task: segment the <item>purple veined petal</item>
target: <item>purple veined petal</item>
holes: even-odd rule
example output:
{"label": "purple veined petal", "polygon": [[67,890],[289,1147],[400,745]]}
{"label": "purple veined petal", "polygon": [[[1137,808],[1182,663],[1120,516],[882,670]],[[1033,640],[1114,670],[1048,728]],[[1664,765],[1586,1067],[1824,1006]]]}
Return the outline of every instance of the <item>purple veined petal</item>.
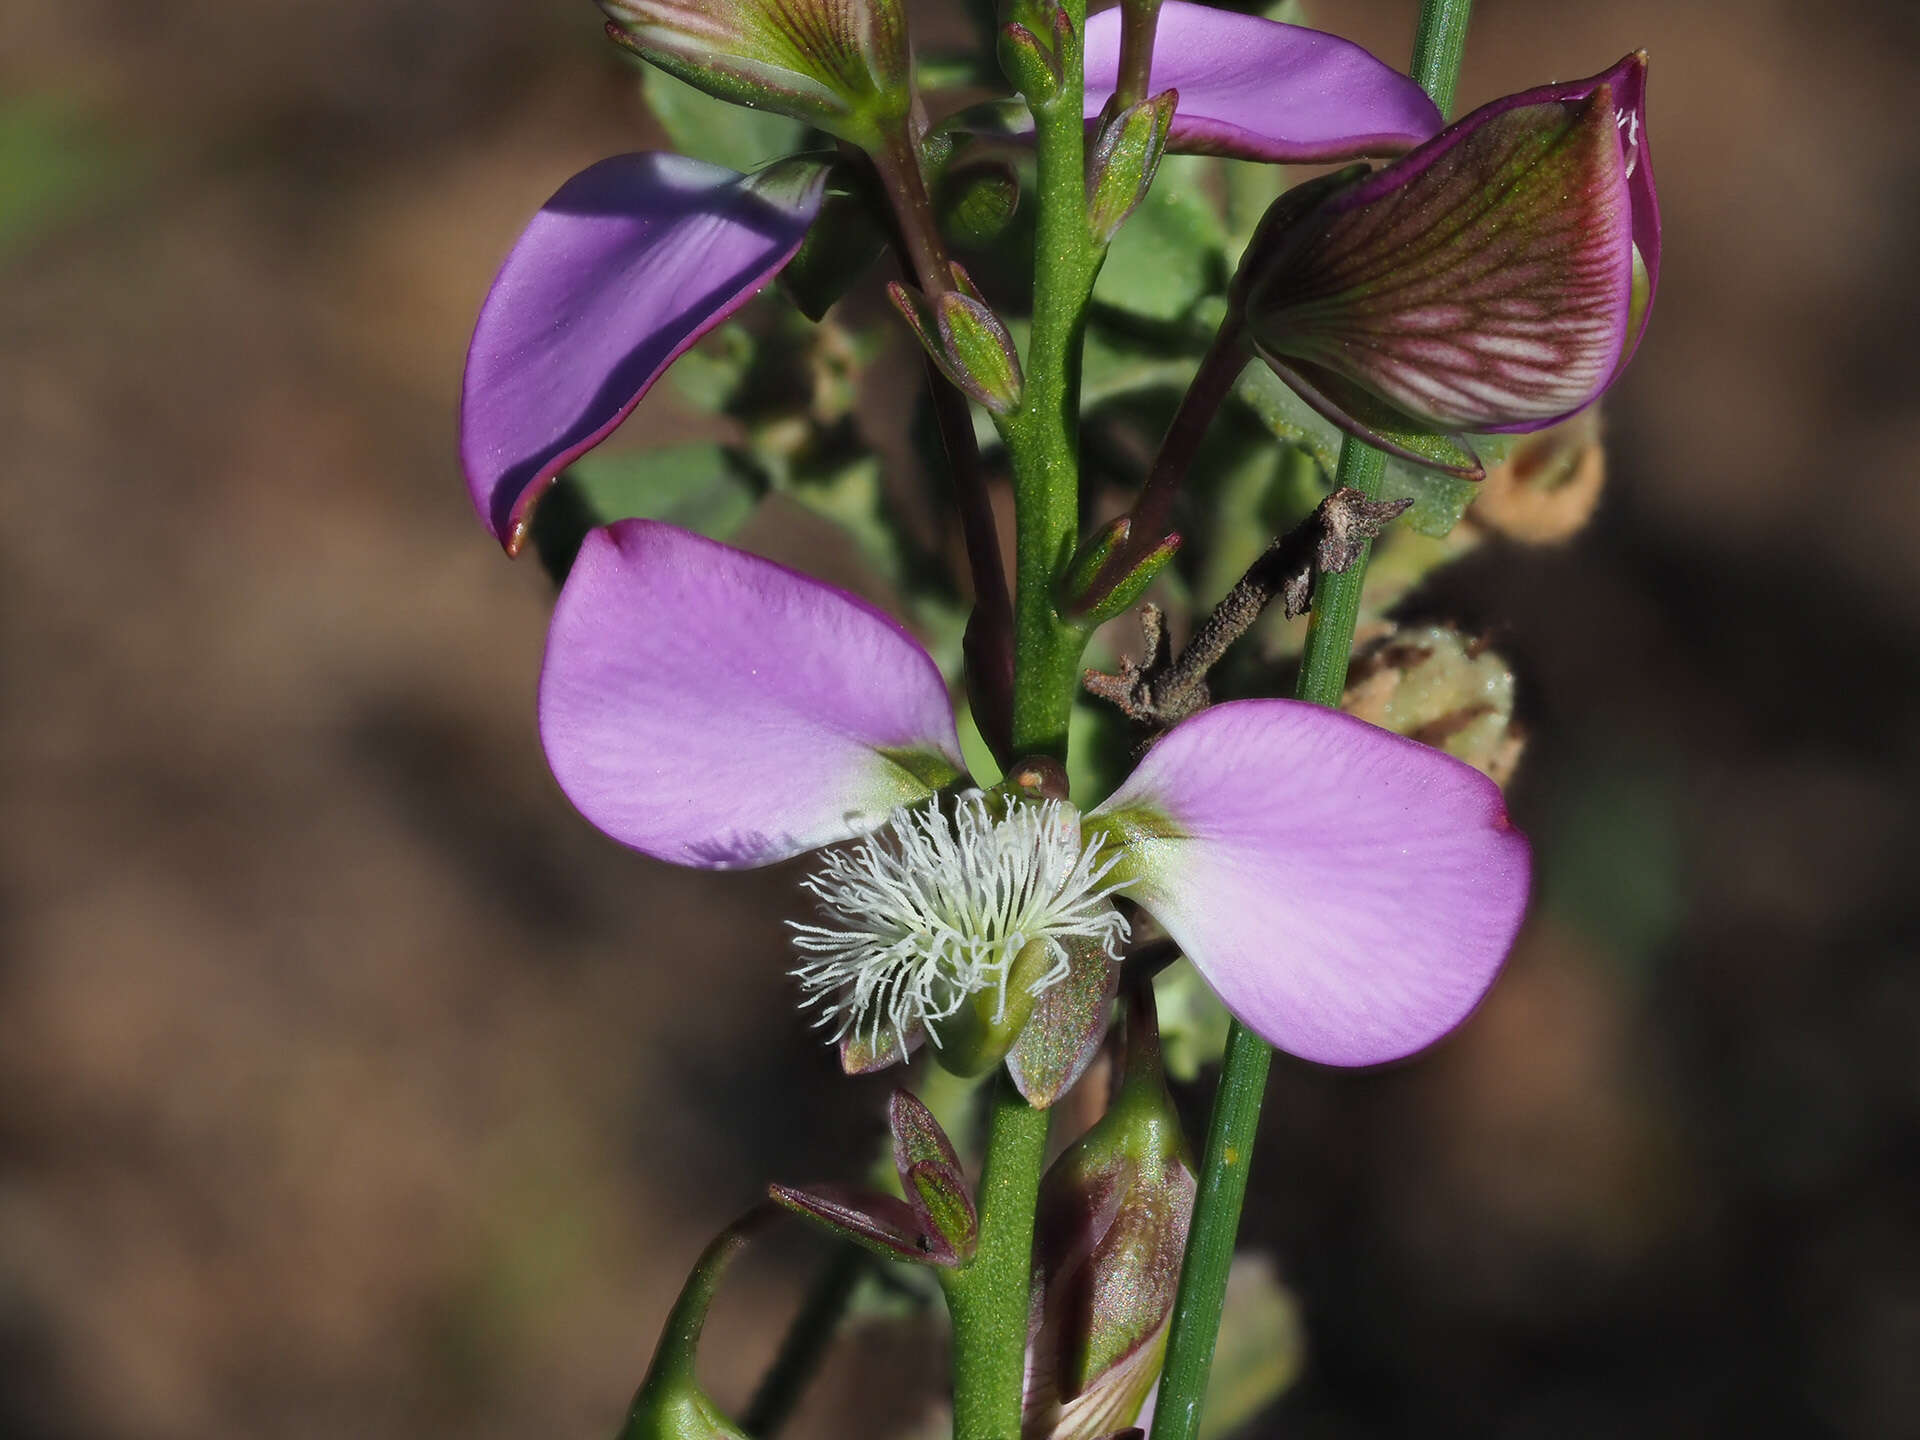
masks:
{"label": "purple veined petal", "polygon": [[[1410,429],[1530,431],[1557,422],[1596,400],[1620,373],[1632,329],[1646,313],[1636,302],[1632,189],[1619,114],[1605,76],[1578,86],[1527,92],[1482,107],[1419,149],[1345,189],[1261,240],[1264,250],[1246,265],[1245,311],[1253,343],[1281,369],[1295,362],[1323,399],[1333,398],[1340,382],[1351,382],[1407,417]],[[1329,418],[1364,438],[1366,425],[1341,418],[1337,404]],[[1334,383],[1315,383],[1319,372],[1338,378]]]}
{"label": "purple veined petal", "polygon": [[1305,1059],[1349,1067],[1386,1062],[1417,1052],[1462,1022],[1489,988],[1519,928],[1530,888],[1530,847],[1509,821],[1497,786],[1461,761],[1338,712],[1288,700],[1249,700],[1218,705],[1177,725],[1153,747],[1121,788],[1091,815],[1128,843],[1129,896],[1148,908],[1237,1017],[1273,1044]]}
{"label": "purple veined petal", "polygon": [[[1631,220],[1633,287],[1626,340],[1608,383],[1625,369],[1643,337],[1657,289],[1661,257],[1661,223],[1645,116],[1648,54],[1643,50],[1625,56],[1608,70],[1582,80],[1545,86],[1497,100],[1466,118],[1470,121],[1541,101],[1577,102],[1590,96],[1602,85],[1609,86],[1620,144]],[[1488,427],[1492,433],[1532,432],[1570,417],[1561,415],[1546,420]]]}
{"label": "purple veined petal", "polygon": [[616,840],[657,858],[702,869],[761,866],[865,831],[964,770],[945,684],[932,660],[895,620],[841,590],[762,559],[659,522],[629,519],[588,535],[556,605],[540,684],[539,725],[550,766],[562,790],[586,818]]}
{"label": "purple veined petal", "polygon": [[[1283,163],[1334,162],[1358,157],[1398,155],[1422,143],[1439,131],[1444,119],[1417,83],[1351,42],[1322,32],[1178,0],[1164,0],[1159,12],[1150,87],[1152,94],[1175,88],[1180,94],[1169,141],[1171,150]],[[1086,116],[1097,117],[1117,86],[1122,12],[1115,7],[1088,18],[1085,31]]]}
{"label": "purple veined petal", "polygon": [[475,509],[509,554],[518,553],[532,504],[561,469],[608,436],[675,359],[766,285],[796,252],[822,201],[824,169],[804,162],[785,162],[750,176],[671,154],[645,153],[610,157],[569,180],[540,210],[511,251],[481,309],[467,357],[460,416],[461,455]]}

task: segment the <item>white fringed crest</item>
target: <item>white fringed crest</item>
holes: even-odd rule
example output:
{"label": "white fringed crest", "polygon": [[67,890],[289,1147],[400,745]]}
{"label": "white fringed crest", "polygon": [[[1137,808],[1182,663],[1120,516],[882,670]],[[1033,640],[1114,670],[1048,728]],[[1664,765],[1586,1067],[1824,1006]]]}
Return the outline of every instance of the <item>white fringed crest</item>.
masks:
{"label": "white fringed crest", "polygon": [[977,789],[961,795],[947,814],[936,803],[896,809],[882,829],[830,853],[802,886],[816,898],[820,924],[791,922],[802,963],[792,972],[835,1043],[856,1032],[876,1042],[885,1026],[904,1050],[917,1027],[949,1017],[971,997],[997,985],[1003,1013],[1009,973],[1020,951],[1034,940],[1048,940],[1054,964],[1029,987],[1037,996],[1069,973],[1064,939],[1094,940],[1114,959],[1129,927],[1110,899],[1125,883],[1105,883],[1118,858],[1083,839],[1077,808],[1057,799],[1038,804],[990,799]]}

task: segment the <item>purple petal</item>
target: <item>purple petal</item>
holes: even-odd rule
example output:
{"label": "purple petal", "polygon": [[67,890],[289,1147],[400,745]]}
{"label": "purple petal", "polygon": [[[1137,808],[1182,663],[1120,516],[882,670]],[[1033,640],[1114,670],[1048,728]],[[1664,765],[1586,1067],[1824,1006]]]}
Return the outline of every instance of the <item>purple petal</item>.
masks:
{"label": "purple petal", "polygon": [[617,840],[656,858],[702,868],[761,866],[860,833],[963,772],[945,681],[929,656],[895,621],[849,594],[767,561],[662,523],[630,519],[588,535],[558,600],[540,684],[540,728],[550,766],[562,789],[586,818]]}
{"label": "purple petal", "polygon": [[[1413,81],[1352,42],[1321,32],[1177,0],[1164,0],[1158,15],[1150,91],[1179,91],[1170,149],[1273,162],[1327,162],[1404,153],[1438,132],[1444,121],[1426,93]],[[1090,17],[1085,28],[1086,116],[1098,116],[1117,84],[1122,14],[1117,7]]]}
{"label": "purple petal", "polygon": [[469,350],[461,406],[461,455],[473,502],[483,521],[511,554],[519,551],[531,503],[562,468],[606,437],[677,357],[768,283],[796,252],[821,202],[824,170],[791,162],[748,176],[674,155],[648,153],[610,157],[569,180],[538,213],[509,254],[481,310]]}
{"label": "purple petal", "polygon": [[[1328,398],[1337,385],[1314,380],[1318,371],[1355,383],[1422,426],[1443,430],[1535,429],[1556,422],[1596,400],[1618,373],[1636,324],[1633,195],[1622,120],[1604,76],[1575,96],[1562,86],[1505,98],[1475,112],[1411,154],[1349,187],[1265,239],[1246,292],[1246,314],[1256,347],[1283,368],[1296,361],[1310,386]],[[1332,416],[1355,434],[1367,427]]]}
{"label": "purple petal", "polygon": [[1126,893],[1149,909],[1237,1016],[1271,1043],[1304,1058],[1335,1065],[1367,1065],[1403,1057],[1437,1040],[1467,1017],[1491,984],[1521,923],[1529,890],[1529,845],[1509,823],[1499,789],[1473,768],[1428,747],[1330,710],[1288,700],[1249,700],[1216,706],[1179,724],[1156,744],[1121,788],[1092,814],[1128,839],[1133,884]]}

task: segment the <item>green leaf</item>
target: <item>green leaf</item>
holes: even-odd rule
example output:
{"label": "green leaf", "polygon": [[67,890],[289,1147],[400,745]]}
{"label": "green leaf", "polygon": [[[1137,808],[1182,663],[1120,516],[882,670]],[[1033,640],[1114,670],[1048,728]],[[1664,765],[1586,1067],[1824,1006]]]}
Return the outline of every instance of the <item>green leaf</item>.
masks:
{"label": "green leaf", "polygon": [[564,580],[588,531],[627,517],[663,520],[713,538],[726,538],[751,514],[765,490],[764,480],[737,453],[707,441],[636,452],[595,452],[570,465],[533,510],[532,535],[543,565],[557,581]]}
{"label": "green leaf", "polygon": [[1087,412],[1114,400],[1151,390],[1185,391],[1198,366],[1194,356],[1168,352],[1165,346],[1097,323],[1088,326],[1083,354],[1082,379],[1082,406]]}
{"label": "green leaf", "polygon": [[1223,288],[1227,278],[1225,227],[1208,197],[1217,163],[1208,156],[1164,156],[1151,189],[1113,241],[1093,292],[1094,300],[1154,321],[1178,320],[1200,299]]}
{"label": "green leaf", "polygon": [[690,157],[744,172],[802,148],[807,127],[789,117],[724,101],[697,89],[650,64],[642,69],[644,95],[649,106],[677,150]]}

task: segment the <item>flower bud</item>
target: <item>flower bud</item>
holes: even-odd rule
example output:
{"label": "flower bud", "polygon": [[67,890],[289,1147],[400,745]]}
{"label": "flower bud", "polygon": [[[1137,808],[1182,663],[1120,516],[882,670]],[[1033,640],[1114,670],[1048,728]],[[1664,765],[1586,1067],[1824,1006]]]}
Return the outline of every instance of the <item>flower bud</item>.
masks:
{"label": "flower bud", "polygon": [[695,1352],[721,1277],[765,1212],[758,1212],[735,1224],[713,1241],[701,1256],[670,1313],[651,1366],[634,1397],[618,1440],[751,1440],[720,1409],[697,1381]]}
{"label": "flower bud", "polygon": [[1020,192],[1018,173],[1004,157],[987,155],[957,160],[946,168],[935,189],[935,204],[939,230],[953,244],[964,247],[985,247],[1002,235],[1017,209]]}
{"label": "flower bud", "polygon": [[892,299],[942,373],[965,393],[996,414],[1007,414],[1018,406],[1024,384],[1018,354],[1004,324],[976,294],[956,289],[931,297],[894,282],[887,288]]}
{"label": "flower bud", "polygon": [[1058,0],[1030,0],[1025,4],[1014,6],[1010,21],[1002,27],[998,39],[998,56],[1002,69],[1015,89],[1033,105],[1044,105],[1061,90],[1064,80],[1064,57],[1071,51],[1072,21]]}
{"label": "flower bud", "polygon": [[1090,229],[1098,243],[1107,244],[1146,195],[1166,147],[1178,97],[1176,91],[1169,90],[1105,117],[1088,156],[1087,185]]}
{"label": "flower bud", "polygon": [[[1528,431],[1551,425],[1592,403],[1619,375],[1643,330],[1659,266],[1659,220],[1644,132],[1645,56],[1633,54],[1602,76],[1514,95],[1485,106],[1374,175],[1319,194],[1315,204],[1283,196],[1284,220],[1263,227],[1234,286],[1254,348],[1304,399],[1348,432],[1402,456],[1434,465],[1437,451],[1416,438],[1467,431]],[[1469,452],[1439,467],[1475,476],[1480,468]]]}
{"label": "flower bud", "polygon": [[1514,678],[1506,661],[1497,652],[1449,627],[1436,625],[1392,630],[1354,654],[1341,709],[1369,722],[1430,745],[1474,766],[1502,786],[1511,779],[1525,744],[1513,721]]}
{"label": "flower bud", "polygon": [[1106,1115],[1056,1161],[1043,1179],[1036,1221],[1034,1291],[1022,1440],[1094,1440],[1131,1424],[1157,1383],[1196,1190],[1192,1162],[1163,1076],[1150,987],[1143,984],[1129,995],[1124,1078]]}
{"label": "flower bud", "polygon": [[912,104],[911,57],[902,0],[600,0],[611,38],[671,74],[722,99],[791,116],[871,151],[906,117]]}
{"label": "flower bud", "polygon": [[1133,517],[1123,515],[1101,527],[1087,540],[1070,564],[1061,586],[1061,610],[1090,629],[1104,623],[1131,609],[1183,543],[1179,533],[1167,535],[1143,555],[1129,561],[1124,569],[1116,568],[1116,558],[1127,552],[1132,535]]}
{"label": "flower bud", "polygon": [[904,1198],[849,1185],[771,1186],[768,1193],[775,1202],[887,1258],[948,1267],[962,1265],[972,1257],[979,1237],[976,1211],[957,1153],[929,1109],[908,1091],[895,1091],[889,1106],[889,1123],[893,1138],[893,1156]]}

